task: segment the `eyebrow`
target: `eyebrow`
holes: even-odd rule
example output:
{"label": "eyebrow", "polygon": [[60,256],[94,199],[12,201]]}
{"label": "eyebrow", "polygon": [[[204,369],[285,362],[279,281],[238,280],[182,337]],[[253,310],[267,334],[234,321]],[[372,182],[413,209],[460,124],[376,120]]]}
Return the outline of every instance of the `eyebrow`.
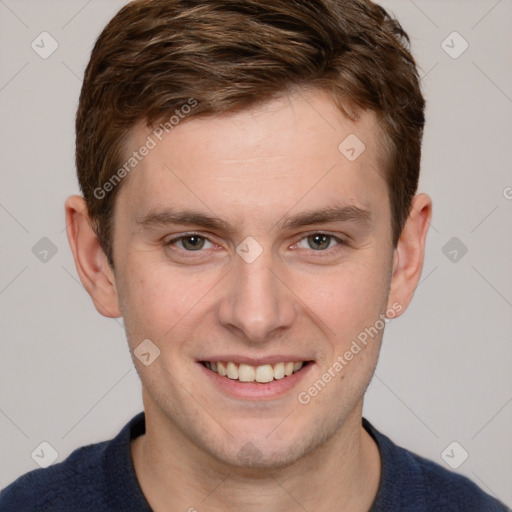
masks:
{"label": "eyebrow", "polygon": [[308,225],[341,222],[354,222],[358,224],[365,225],[370,223],[373,217],[371,211],[359,207],[354,205],[349,205],[345,206],[332,206],[317,210],[303,212],[295,216],[288,218],[283,222],[278,223],[282,229],[302,227]]}
{"label": "eyebrow", "polygon": [[[316,224],[321,224],[339,222],[353,222],[362,225],[368,225],[374,217],[370,211],[351,204],[344,206],[331,206],[316,210],[306,211],[291,217],[282,217],[273,227],[277,226],[281,229],[291,229]],[[162,210],[151,211],[144,215],[136,218],[136,223],[144,227],[158,227],[176,224],[198,226],[228,233],[235,233],[236,229],[232,224],[215,216],[192,210],[179,210],[166,209]]]}
{"label": "eyebrow", "polygon": [[140,217],[136,218],[136,223],[144,227],[158,227],[176,224],[189,225],[194,225],[234,234],[235,230],[231,224],[217,217],[206,214],[198,211],[190,210],[184,210],[176,211],[169,208],[164,210],[152,211]]}

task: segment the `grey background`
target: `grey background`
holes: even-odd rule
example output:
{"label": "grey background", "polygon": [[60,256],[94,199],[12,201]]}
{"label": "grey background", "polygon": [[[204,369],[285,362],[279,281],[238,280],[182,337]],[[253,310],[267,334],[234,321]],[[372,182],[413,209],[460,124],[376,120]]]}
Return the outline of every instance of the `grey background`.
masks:
{"label": "grey background", "polygon": [[[512,371],[511,321],[512,297],[512,191],[511,154],[512,116],[511,1],[400,1],[381,2],[396,14],[412,38],[413,50],[421,66],[428,107],[420,190],[433,196],[434,210],[422,280],[407,314],[387,326],[381,358],[367,396],[365,416],[398,443],[445,466],[441,453],[455,440],[470,456],[458,469],[490,493],[512,506]],[[140,384],[127,349],[122,321],[101,318],[77,278],[64,229],[64,199],[78,190],[74,168],[74,117],[82,76],[94,39],[124,1],[54,1],[0,0],[0,156],[1,168],[0,215],[1,231],[0,306],[2,314],[0,372],[0,487],[4,487],[21,474],[38,467],[30,455],[44,440],[51,444],[61,462],[76,447],[113,437],[125,422],[141,409]],[[49,32],[60,46],[45,60],[30,47],[43,30]],[[456,59],[448,56],[441,44],[454,30],[468,42],[469,48]],[[462,49],[462,41],[455,36],[446,39],[452,53]],[[459,460],[461,449],[456,447],[450,460]],[[452,237],[458,238],[443,249]]]}

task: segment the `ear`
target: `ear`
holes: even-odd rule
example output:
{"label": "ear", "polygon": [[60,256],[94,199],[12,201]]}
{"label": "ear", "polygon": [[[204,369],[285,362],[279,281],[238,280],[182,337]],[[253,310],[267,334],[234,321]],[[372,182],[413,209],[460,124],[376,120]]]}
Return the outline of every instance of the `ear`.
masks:
{"label": "ear", "polygon": [[65,204],[67,237],[73,254],[75,264],[80,280],[91,297],[98,312],[104,316],[113,318],[121,316],[113,271],[110,266],[99,240],[93,228],[92,224],[84,198],[80,196],[72,196],[67,199]]}
{"label": "ear", "polygon": [[396,311],[396,317],[404,312],[411,300],[420,278],[423,266],[426,238],[432,214],[432,202],[428,194],[417,194],[413,199],[409,216],[393,254],[393,266],[388,303],[388,310],[395,303],[401,304],[401,309]]}

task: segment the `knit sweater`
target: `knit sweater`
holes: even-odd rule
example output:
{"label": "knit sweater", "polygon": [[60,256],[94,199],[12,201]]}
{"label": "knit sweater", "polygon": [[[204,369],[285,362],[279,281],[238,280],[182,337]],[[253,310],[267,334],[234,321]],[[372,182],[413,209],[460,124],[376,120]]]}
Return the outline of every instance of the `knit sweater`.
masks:
{"label": "knit sweater", "polygon": [[[145,413],[141,412],[128,422],[114,439],[79,448],[74,451],[62,462],[44,469],[36,469],[18,478],[0,493],[0,512],[7,512],[152,512],[137,480],[131,456],[130,441],[145,432]],[[376,498],[369,512],[422,512],[433,511],[494,512],[510,510],[498,501],[481,490],[467,478],[447,470],[435,463],[397,446],[387,437],[376,430],[367,420],[363,419],[363,426],[377,443],[381,458],[381,480]]]}

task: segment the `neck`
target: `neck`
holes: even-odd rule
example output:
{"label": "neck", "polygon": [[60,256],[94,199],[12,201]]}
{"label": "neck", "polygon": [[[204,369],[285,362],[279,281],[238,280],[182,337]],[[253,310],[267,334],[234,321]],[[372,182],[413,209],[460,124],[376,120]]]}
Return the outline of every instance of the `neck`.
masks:
{"label": "neck", "polygon": [[271,512],[300,510],[365,512],[369,510],[378,490],[380,475],[380,456],[376,444],[361,425],[362,402],[346,420],[336,434],[294,463],[278,469],[243,468],[225,464],[202,450],[173,424],[145,405],[146,415],[146,434],[134,440],[131,447],[136,474],[143,492],[154,512],[173,510],[219,511],[229,512],[243,510],[248,512],[264,510]]}

